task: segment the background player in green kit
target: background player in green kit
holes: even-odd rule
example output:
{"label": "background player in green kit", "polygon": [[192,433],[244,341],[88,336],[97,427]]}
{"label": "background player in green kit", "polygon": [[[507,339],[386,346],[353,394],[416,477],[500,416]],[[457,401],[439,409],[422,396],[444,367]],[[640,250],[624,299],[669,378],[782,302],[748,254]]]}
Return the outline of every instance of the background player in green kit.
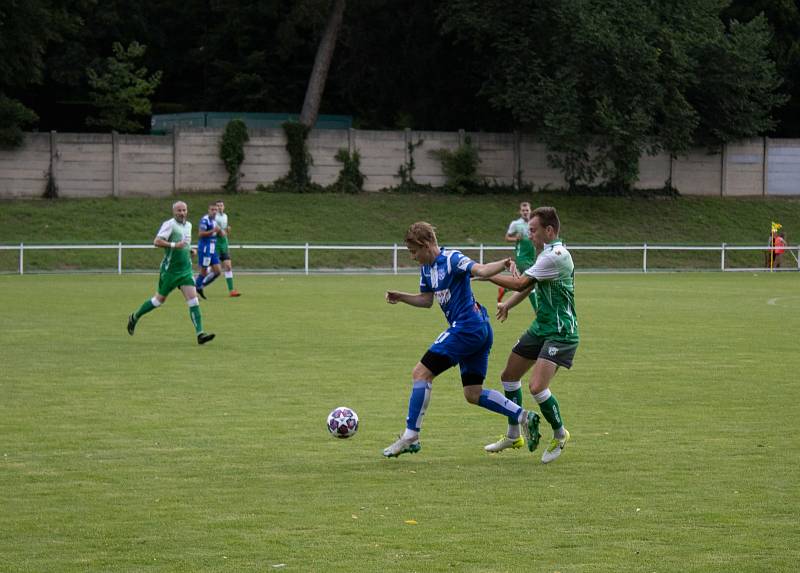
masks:
{"label": "background player in green kit", "polygon": [[[530,202],[521,202],[519,208],[520,217],[510,223],[505,236],[506,241],[515,243],[515,253],[516,273],[521,273],[531,267],[536,259],[536,249],[529,236],[529,222],[531,214]],[[504,389],[505,397],[522,406],[523,395],[520,382],[516,381],[508,384],[504,383]],[[537,308],[537,295],[534,289],[527,297],[535,313]],[[502,302],[506,289],[498,286],[498,303]],[[521,447],[524,441],[517,433],[518,439],[514,441],[516,447]],[[509,424],[514,424],[515,420],[509,419]],[[494,447],[491,443],[487,448]]]}
{"label": "background player in green kit", "polygon": [[192,272],[191,249],[191,223],[187,221],[188,209],[186,203],[179,201],[173,204],[173,217],[162,224],[154,240],[154,246],[165,248],[165,255],[160,267],[159,281],[156,294],[150,299],[144,302],[141,307],[129,316],[127,328],[129,334],[133,336],[136,325],[142,316],[162,305],[172,290],[179,288],[183,294],[189,307],[190,317],[195,328],[198,344],[204,344],[212,340],[216,335],[203,331],[201,314]]}
{"label": "background player in green kit", "polygon": [[[542,463],[549,463],[559,457],[571,436],[564,426],[558,402],[550,390],[552,380],[559,366],[570,368],[579,343],[578,325],[574,302],[574,266],[571,256],[559,238],[560,223],[555,207],[540,207],[533,211],[529,223],[530,237],[540,253],[534,265],[518,276],[495,276],[488,279],[500,286],[517,291],[507,302],[498,304],[497,318],[502,322],[506,319],[510,309],[526,298],[533,287],[537,290],[538,309],[534,322],[521,337],[510,353],[501,380],[506,390],[513,385],[521,388],[521,377],[533,366],[533,372],[529,385],[530,391],[553,430],[553,438],[543,454]],[[522,447],[518,421],[509,419],[509,427],[506,435],[497,442],[486,446],[487,451],[498,452],[504,449]],[[529,449],[533,450],[537,441],[528,435]]]}
{"label": "background player in green kit", "polygon": [[[515,243],[515,260],[517,271],[521,273],[533,265],[536,259],[536,250],[529,236],[529,230],[528,226],[531,213],[530,203],[526,202],[521,202],[519,209],[520,217],[514,220],[510,223],[505,236],[505,241]],[[498,303],[502,301],[504,295],[507,289],[500,287],[498,290]],[[536,295],[533,291],[530,297],[530,300],[535,312],[536,308]]]}
{"label": "background player in green kit", "polygon": [[223,200],[216,200],[217,212],[214,220],[222,231],[218,236],[216,245],[218,254],[222,265],[230,297],[239,297],[241,294],[234,288],[233,281],[233,276],[228,239],[231,228],[228,222],[228,216],[225,212],[225,205]]}

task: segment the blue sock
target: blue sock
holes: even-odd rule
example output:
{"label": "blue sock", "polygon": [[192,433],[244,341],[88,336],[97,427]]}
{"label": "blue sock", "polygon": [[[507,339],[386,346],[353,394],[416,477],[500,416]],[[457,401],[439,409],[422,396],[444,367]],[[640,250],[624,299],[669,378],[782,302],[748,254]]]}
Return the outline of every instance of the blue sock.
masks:
{"label": "blue sock", "polygon": [[195,285],[197,289],[201,289],[203,283],[204,277],[202,274],[198,274],[198,275],[195,279]]}
{"label": "blue sock", "polygon": [[478,405],[491,411],[502,414],[511,418],[517,419],[523,407],[506,398],[499,391],[484,388],[479,399]]}
{"label": "blue sock", "polygon": [[407,429],[419,432],[421,427],[423,418],[430,399],[431,383],[424,381],[414,381],[409,401],[408,415],[407,420]]}

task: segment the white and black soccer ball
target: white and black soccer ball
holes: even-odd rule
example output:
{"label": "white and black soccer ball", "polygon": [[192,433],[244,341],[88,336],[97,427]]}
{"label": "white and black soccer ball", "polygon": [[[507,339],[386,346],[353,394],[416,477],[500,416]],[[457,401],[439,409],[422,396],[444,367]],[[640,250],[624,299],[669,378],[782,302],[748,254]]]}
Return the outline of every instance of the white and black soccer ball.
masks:
{"label": "white and black soccer ball", "polygon": [[359,424],[359,420],[355,411],[347,407],[337,407],[327,416],[327,428],[332,436],[342,439],[349,438],[355,435],[358,429]]}

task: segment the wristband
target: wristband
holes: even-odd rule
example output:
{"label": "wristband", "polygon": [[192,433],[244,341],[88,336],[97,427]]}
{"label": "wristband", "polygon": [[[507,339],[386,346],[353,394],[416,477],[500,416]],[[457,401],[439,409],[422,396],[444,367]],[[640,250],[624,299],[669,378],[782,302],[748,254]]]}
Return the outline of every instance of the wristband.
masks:
{"label": "wristband", "polygon": [[176,244],[175,242],[170,242],[170,248],[174,249]]}

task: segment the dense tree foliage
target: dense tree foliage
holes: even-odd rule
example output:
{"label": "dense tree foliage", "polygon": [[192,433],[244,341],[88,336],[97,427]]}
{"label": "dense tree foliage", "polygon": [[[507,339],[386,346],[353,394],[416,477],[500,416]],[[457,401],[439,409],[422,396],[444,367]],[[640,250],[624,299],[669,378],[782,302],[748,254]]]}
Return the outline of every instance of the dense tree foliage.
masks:
{"label": "dense tree foliage", "polygon": [[554,3],[535,0],[449,0],[440,11],[446,29],[487,58],[484,88],[494,105],[509,110],[518,121],[541,136],[552,153],[550,159],[572,183],[593,182],[600,177],[616,185],[629,186],[638,177],[638,159],[643,151],[679,154],[698,142],[712,145],[769,131],[774,125],[770,111],[784,99],[776,93],[780,81],[765,51],[771,35],[762,16],[745,25],[734,22],[727,31],[719,17],[719,3],[715,0],[678,0],[657,3],[646,0],[574,0]]}
{"label": "dense tree foliage", "polygon": [[23,2],[0,0],[0,146],[12,146],[19,142],[22,135],[21,129],[34,123],[38,118],[30,101],[18,96],[31,86],[38,89],[41,85],[44,75],[47,50],[54,43],[60,41],[63,35],[73,33],[78,27],[81,20],[63,2],[56,0],[28,0]]}
{"label": "dense tree foliage", "polygon": [[151,111],[150,97],[160,82],[161,72],[156,72],[148,77],[147,69],[139,66],[139,61],[146,51],[146,47],[134,41],[126,48],[116,41],[113,45],[114,56],[106,59],[105,65],[98,71],[92,68],[87,69],[88,82],[92,90],[90,94],[93,106],[97,111],[97,116],[87,117],[87,125],[125,132],[141,130],[143,119],[149,118]]}
{"label": "dense tree foliage", "polygon": [[[319,111],[353,115],[356,127],[507,131],[514,129],[532,130],[546,138],[559,165],[574,182],[602,176],[624,185],[636,178],[635,161],[641,151],[679,153],[695,143],[711,145],[754,134],[800,135],[800,97],[780,108],[779,81],[790,94],[800,92],[800,20],[796,4],[788,0],[664,0],[566,0],[558,3],[541,0],[353,0],[346,5]],[[299,112],[333,0],[159,0],[147,3],[118,0],[0,0],[0,111],[7,135],[39,118],[39,130],[86,131],[86,118],[99,115],[88,70],[101,70],[113,56],[114,43],[147,45],[140,67],[164,73],[151,99],[153,113],[189,111],[234,111]]]}
{"label": "dense tree foliage", "polygon": [[793,95],[777,112],[778,124],[772,133],[777,136],[790,137],[800,137],[800,8],[795,0],[733,0],[722,13],[724,21],[730,25],[734,21],[749,22],[763,14],[773,32],[772,40],[769,45],[769,54],[776,63],[779,74],[784,82],[784,91]]}

